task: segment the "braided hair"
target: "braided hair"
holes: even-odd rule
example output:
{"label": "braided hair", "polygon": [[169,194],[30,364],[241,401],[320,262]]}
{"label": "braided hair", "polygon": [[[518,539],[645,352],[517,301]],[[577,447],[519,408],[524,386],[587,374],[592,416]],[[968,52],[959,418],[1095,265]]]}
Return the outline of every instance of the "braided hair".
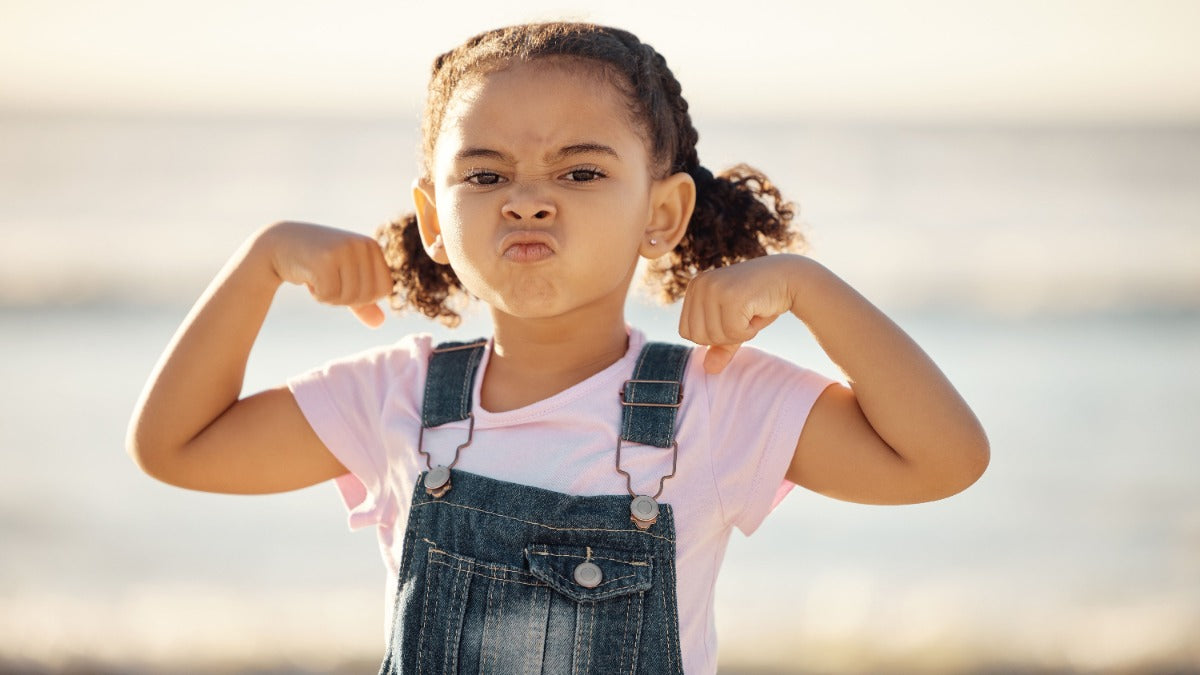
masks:
{"label": "braided hair", "polygon": [[[671,252],[655,260],[647,269],[647,282],[659,286],[661,299],[670,303],[682,297],[691,279],[701,272],[778,251],[801,249],[804,239],[790,227],[795,209],[764,174],[742,163],[716,175],[701,165],[696,148],[698,137],[679,83],[660,54],[628,31],[590,24],[554,22],[512,26],[482,33],[435,59],[422,121],[424,177],[431,177],[435,144],[447,109],[459,84],[512,64],[547,58],[569,59],[586,68],[596,68],[627,100],[632,121],[645,139],[652,163],[651,172],[659,179],[682,171],[691,175],[697,187],[696,205],[684,238]],[[394,285],[389,304],[396,310],[413,309],[453,327],[461,320],[458,309],[467,299],[467,292],[450,266],[436,263],[425,252],[414,213],[379,227],[377,234],[392,272]]]}

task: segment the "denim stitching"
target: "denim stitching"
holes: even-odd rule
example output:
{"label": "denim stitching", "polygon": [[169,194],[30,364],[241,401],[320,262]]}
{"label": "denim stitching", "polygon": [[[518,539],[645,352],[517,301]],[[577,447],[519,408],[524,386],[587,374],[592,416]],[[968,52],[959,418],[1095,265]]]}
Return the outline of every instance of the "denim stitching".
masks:
{"label": "denim stitching", "polygon": [[[621,438],[627,438],[632,436],[632,427],[634,416],[632,409],[623,406],[623,421]],[[641,379],[642,372],[646,361],[645,357],[648,345],[646,344],[639,355],[635,368],[633,380]],[[636,384],[632,385],[627,384],[624,386],[630,389],[631,398],[634,398],[633,393],[636,388]]]}
{"label": "denim stitching", "polygon": [[[598,589],[607,584],[611,584],[624,579],[636,578],[637,575],[633,574],[623,576],[604,581],[591,589],[590,590]],[[563,575],[555,573],[554,576],[559,579],[569,584],[574,582]]]}
{"label": "denim stitching", "polygon": [[625,596],[626,600],[626,608],[623,614],[625,618],[621,643],[621,650],[618,661],[618,664],[624,663],[625,658],[626,642],[628,638],[629,616],[632,600],[632,596]]}
{"label": "denim stitching", "polygon": [[[592,555],[591,559],[607,560],[624,564],[639,566],[649,566],[650,562],[636,561],[630,561],[622,559]],[[534,555],[560,557],[579,559],[582,556],[569,554],[560,554],[538,551],[529,551]]]}
{"label": "denim stitching", "polygon": [[630,674],[634,675],[637,664],[637,660],[640,650],[640,640],[644,614],[645,592],[638,593],[639,601],[639,610],[638,614],[637,627],[634,633],[635,645],[631,655],[630,664]]}
{"label": "denim stitching", "polygon": [[[664,581],[667,592],[663,594],[665,602],[670,605],[673,598],[677,604],[677,596],[675,580],[675,574],[674,555],[667,562],[668,571],[669,573]],[[679,637],[678,608],[676,605],[676,611],[672,612],[666,612],[670,615],[674,630],[669,632],[667,639],[670,663],[674,664],[675,654],[680,651],[680,647],[672,648],[672,635]],[[681,663],[678,671],[682,670]]]}
{"label": "denim stitching", "polygon": [[500,614],[498,618],[500,625],[503,625],[504,602],[504,598],[507,590],[507,586],[503,584],[493,584],[499,586],[500,588],[499,608]]}
{"label": "denim stitching", "polygon": [[593,629],[590,622],[590,616],[585,621],[584,612],[588,610],[594,610],[594,605],[585,605],[581,603],[577,604],[576,633],[573,668],[573,672],[580,673],[586,673],[587,671],[581,651],[585,640],[587,640]]}
{"label": "denim stitching", "polygon": [[[532,574],[506,565],[490,563],[481,563],[476,560],[454,554],[450,552],[434,548],[430,553],[430,562],[444,565],[448,567],[453,566],[435,559],[431,554],[436,553],[443,557],[451,558],[463,565],[460,571],[477,574],[471,568],[479,568],[484,569],[492,573],[501,575],[506,574],[526,578],[539,578]],[[492,577],[504,581],[503,576]]]}
{"label": "denim stitching", "polygon": [[[430,592],[430,575],[426,574],[425,595],[422,613],[422,621],[417,653],[417,670],[418,674],[422,672],[423,659],[424,655],[425,631],[426,622],[429,614],[428,608],[429,602],[429,597],[434,594]],[[432,562],[432,551],[430,551],[427,560],[427,570],[428,568],[428,563]]]}
{"label": "denim stitching", "polygon": [[[443,664],[442,673],[452,673],[455,669],[451,667],[452,656],[457,650],[457,640],[451,642],[451,631],[447,631],[443,639]],[[450,605],[449,609],[451,609],[458,596],[458,588],[462,577],[459,575],[454,575],[453,580],[453,584],[449,595]]]}
{"label": "denim stitching", "polygon": [[477,366],[482,349],[476,348],[469,352],[466,371],[467,375],[463,379],[459,406],[460,412],[464,419],[470,412],[471,405],[470,402],[474,381],[475,370]]}
{"label": "denim stitching", "polygon": [[674,543],[675,539],[671,537],[666,537],[645,531],[634,529],[585,528],[558,527],[533,521],[529,521],[502,514],[492,512],[475,507],[441,501],[430,501],[412,505],[414,508],[435,505],[467,509],[494,516],[541,527],[554,531],[601,532],[626,533],[642,536],[647,536]]}
{"label": "denim stitching", "polygon": [[427,366],[427,375],[424,389],[421,419],[422,417],[422,428],[429,428],[428,408],[425,404],[431,400],[431,394],[434,384],[434,378],[429,376],[429,372],[432,368],[434,354],[431,352]]}
{"label": "denim stitching", "polygon": [[588,671],[592,671],[592,653],[595,640],[596,626],[596,614],[597,608],[595,603],[589,603],[589,618],[590,628],[587,634],[586,666]]}
{"label": "denim stitching", "polygon": [[489,618],[492,614],[493,600],[493,593],[497,584],[495,583],[490,583],[488,589],[487,597],[485,607],[485,619],[481,642],[485,651],[481,658],[481,670],[488,673],[488,664],[492,656],[492,650],[489,644],[488,637],[492,624]]}
{"label": "denim stitching", "polygon": [[[536,634],[537,624],[529,620],[527,627],[527,644],[532,645],[537,643]],[[532,670],[532,662],[528,659],[532,659],[532,652],[527,650],[526,664],[530,667],[526,670]],[[546,641],[545,635],[546,629],[543,627],[542,652],[542,656],[543,662]],[[549,616],[549,609],[547,606],[546,611],[546,616],[541,622],[543,626],[548,622]],[[535,599],[539,592],[534,590]],[[547,595],[546,599],[548,604],[549,598]],[[544,662],[540,665],[544,667]],[[544,669],[539,666],[539,670]],[[548,589],[544,592],[548,593]]]}
{"label": "denim stitching", "polygon": [[[686,347],[665,343],[649,342],[644,345],[630,380],[626,381],[622,389],[622,396],[626,402],[672,404],[681,402],[684,372],[691,353]],[[647,409],[627,405],[622,407],[621,440],[659,447],[669,447],[676,434],[677,415],[678,409],[651,408]],[[660,383],[636,382],[643,379],[663,381]]]}
{"label": "denim stitching", "polygon": [[[538,587],[550,587],[547,583],[538,576],[504,568],[492,565],[482,565],[466,559],[439,551],[447,557],[453,558],[462,564],[453,564],[431,557],[430,564],[440,565],[452,570],[497,581],[517,583],[524,585]],[[514,578],[494,575],[507,570],[510,574],[536,578],[540,583],[529,582]],[[637,574],[631,574],[604,581],[593,588],[600,588],[605,585],[626,579],[637,578]],[[556,577],[564,581],[569,581],[566,577],[555,573]],[[483,573],[481,569],[491,573]]]}
{"label": "denim stitching", "polygon": [[539,587],[549,587],[545,582],[537,583],[532,583],[515,579],[495,576],[467,567],[456,565],[438,560],[433,560],[430,564],[440,565],[452,570],[485,578],[510,583],[516,583],[528,586]]}
{"label": "denim stitching", "polygon": [[638,575],[632,574],[614,578],[610,580],[605,581],[597,585],[595,588],[600,588],[605,585],[626,579],[634,578]]}
{"label": "denim stitching", "polygon": [[[421,418],[423,428],[432,428],[431,413],[438,413],[438,419],[444,416],[443,405],[435,392],[444,386],[454,387],[455,383],[450,376],[459,370],[453,367],[451,373],[446,373],[444,368],[435,366],[435,357],[438,357],[440,363],[455,365],[463,362],[459,360],[465,358],[465,370],[463,374],[457,415],[459,421],[468,418],[471,407],[470,403],[473,386],[479,363],[487,343],[485,339],[474,343],[468,342],[461,343],[447,342],[432,347],[429,355]],[[457,420],[451,419],[442,423],[446,423]],[[459,355],[459,351],[467,353]],[[447,345],[453,348],[447,350]]]}

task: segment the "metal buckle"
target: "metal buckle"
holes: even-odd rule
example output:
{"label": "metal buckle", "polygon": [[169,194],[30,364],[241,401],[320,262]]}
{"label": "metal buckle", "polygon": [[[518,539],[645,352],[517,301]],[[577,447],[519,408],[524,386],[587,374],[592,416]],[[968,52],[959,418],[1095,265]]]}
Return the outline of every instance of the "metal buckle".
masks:
{"label": "metal buckle", "polygon": [[[626,381],[618,393],[623,406],[661,407],[678,408],[682,405],[683,393],[682,383],[675,380],[653,380],[631,379]],[[670,384],[678,386],[677,399],[676,403],[643,403],[627,401],[625,397],[628,385],[634,383],[659,384]]]}
{"label": "metal buckle", "polygon": [[425,485],[427,494],[436,499],[445,495],[451,488],[449,470],[455,466],[463,449],[469,446],[473,439],[474,417],[469,413],[467,418],[469,422],[468,436],[467,440],[456,448],[453,460],[449,465],[440,465],[436,468],[442,468],[446,470],[445,481],[440,480],[442,472],[438,472],[438,478],[433,485],[429,482],[431,473],[435,471],[430,454],[423,450],[423,438],[425,427],[421,426],[419,431],[418,446],[418,452],[425,457],[428,472],[425,477]]}
{"label": "metal buckle", "polygon": [[[670,473],[660,478],[658,489],[653,495],[638,495],[632,488],[632,478],[630,473],[621,468],[621,454],[622,440],[618,435],[616,451],[616,470],[626,478],[627,490],[630,496],[634,498],[631,504],[631,520],[639,530],[646,530],[657,521],[658,511],[656,499],[662,494],[666,480],[673,477],[677,471],[678,448],[678,442],[672,439],[672,469]],[[648,518],[639,516],[639,506],[648,500],[653,506],[652,512]]]}

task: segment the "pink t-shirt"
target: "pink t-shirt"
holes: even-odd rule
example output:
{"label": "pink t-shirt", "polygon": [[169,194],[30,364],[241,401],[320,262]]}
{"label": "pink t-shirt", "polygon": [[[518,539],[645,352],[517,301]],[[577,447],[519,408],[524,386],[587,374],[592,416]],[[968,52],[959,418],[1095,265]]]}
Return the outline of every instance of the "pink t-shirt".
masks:
{"label": "pink t-shirt", "polygon": [[[784,478],[808,412],[831,379],[746,345],[720,375],[705,374],[699,350],[689,359],[677,421],[678,467],[676,476],[667,481],[659,501],[672,505],[677,533],[677,589],[683,662],[686,673],[713,673],[717,663],[713,599],[716,578],[733,526],[750,535],[793,485]],[[306,418],[323,442],[350,472],[335,480],[347,506],[352,530],[375,525],[388,574],[388,613],[392,610],[405,524],[414,483],[426,466],[417,449],[423,390],[432,337],[414,334],[393,345],[367,351],[291,379],[288,384]],[[474,386],[475,431],[472,444],[462,452],[456,468],[493,478],[576,495],[627,494],[625,479],[615,470],[615,448],[622,413],[617,391],[631,374],[645,339],[641,332],[631,328],[628,351],[621,360],[580,383],[549,398],[517,410],[493,413],[479,407],[480,376]],[[634,476],[633,489],[640,494],[654,494],[660,477],[671,471],[671,450],[628,444],[622,447],[622,466]],[[425,431],[424,447],[436,464],[448,464],[468,433],[465,420]],[[490,344],[478,372],[486,374]]]}

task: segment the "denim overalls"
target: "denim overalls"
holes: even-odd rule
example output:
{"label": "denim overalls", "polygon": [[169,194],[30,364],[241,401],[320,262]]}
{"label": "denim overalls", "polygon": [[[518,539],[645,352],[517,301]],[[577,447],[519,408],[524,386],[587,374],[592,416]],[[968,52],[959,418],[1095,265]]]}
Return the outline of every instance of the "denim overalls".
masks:
{"label": "denim overalls", "polygon": [[[485,477],[452,468],[460,453],[469,452],[470,432],[448,469],[439,466],[421,474],[414,489],[401,560],[393,628],[380,675],[398,673],[682,673],[675,574],[675,530],[671,506],[628,495],[574,496]],[[614,471],[618,471],[621,442],[635,442],[679,451],[674,440],[675,414],[682,398],[682,373],[690,350],[681,346],[650,342],[644,347],[632,378],[616,393],[623,401],[620,439],[614,452]],[[423,403],[422,430],[471,418],[473,384],[486,342],[442,344],[431,354]]]}

